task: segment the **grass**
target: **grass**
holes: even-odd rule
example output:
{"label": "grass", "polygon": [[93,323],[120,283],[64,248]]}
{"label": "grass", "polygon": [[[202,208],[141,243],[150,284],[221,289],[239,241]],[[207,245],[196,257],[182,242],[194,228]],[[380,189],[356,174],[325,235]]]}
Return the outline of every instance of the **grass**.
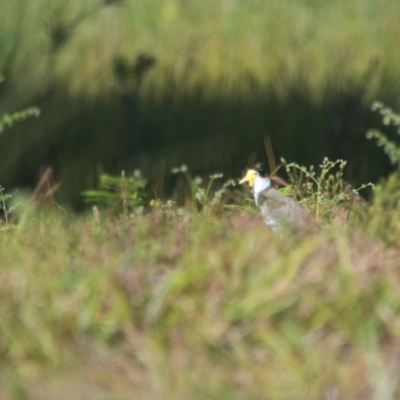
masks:
{"label": "grass", "polygon": [[[378,59],[382,64],[383,70],[396,71],[400,62],[395,50],[398,27],[395,16],[398,9],[397,2],[388,0],[378,6],[370,0],[358,0],[344,4],[338,0],[325,3],[295,0],[283,3],[276,1],[269,2],[219,1],[192,2],[151,0],[147,2],[124,1],[103,8],[98,1],[92,0],[82,3],[71,1],[60,3],[49,0],[37,0],[32,2],[23,1],[2,4],[3,31],[9,40],[1,43],[0,49],[4,55],[5,67],[11,68],[22,86],[39,78],[39,83],[43,84],[54,75],[69,82],[71,91],[83,91],[89,94],[105,90],[113,80],[111,67],[113,58],[119,53],[130,59],[143,50],[155,55],[161,65],[150,80],[149,85],[168,84],[169,79],[186,80],[184,90],[190,90],[207,81],[218,83],[217,88],[207,84],[207,91],[221,93],[220,82],[224,79],[223,85],[248,85],[242,73],[252,71],[257,80],[274,84],[282,95],[289,86],[283,79],[295,84],[300,78],[316,98],[321,95],[326,82],[334,82],[344,88],[365,73],[371,60]],[[22,60],[43,60],[28,69]],[[334,75],[339,64],[342,71],[341,77]],[[18,21],[17,25],[10,23],[10,16]],[[12,45],[16,45],[14,59]],[[380,70],[378,80],[384,76]],[[49,56],[54,53],[55,59]]]}
{"label": "grass", "polygon": [[[400,366],[399,319],[400,253],[398,175],[377,186],[373,203],[365,207],[363,219],[355,218],[353,213],[329,215],[321,232],[316,236],[280,238],[264,226],[259,215],[221,206],[228,201],[241,202],[245,193],[225,189],[214,208],[197,208],[195,192],[204,193],[199,186],[189,188],[189,203],[183,208],[158,200],[145,207],[134,204],[131,208],[97,208],[85,216],[76,217],[29,202],[19,209],[18,223],[9,222],[10,228],[1,232],[0,249],[0,361],[2,366],[0,396],[5,399],[61,399],[65,398],[126,399],[318,399],[325,398],[396,399],[400,392],[397,372]],[[211,176],[212,189],[204,184],[211,202],[219,189]]]}
{"label": "grass", "polygon": [[[93,213],[77,216],[54,205],[52,188],[45,188],[42,201],[13,196],[16,204],[10,205],[7,191],[0,190],[0,206],[6,218],[0,226],[0,397],[6,399],[278,399],[395,399],[399,397],[400,275],[400,175],[394,174],[377,185],[371,203],[364,203],[343,180],[344,160],[325,165],[338,171],[322,174],[291,163],[294,180],[286,192],[299,198],[324,226],[317,236],[279,238],[267,229],[243,199],[248,195],[218,183],[219,175],[213,175],[207,182],[187,176],[189,189],[178,178],[175,202],[164,202],[159,192],[147,200],[140,191],[145,183],[140,176],[105,177],[99,190],[86,192],[88,200],[105,199],[112,208],[93,207]],[[315,153],[307,137],[318,142],[314,133],[326,125],[305,113],[303,126],[296,124],[296,113],[303,114],[301,91],[312,104],[323,104],[324,97],[340,92],[358,95],[364,103],[381,93],[398,98],[389,89],[398,87],[398,2],[388,0],[379,4],[365,0],[349,2],[278,1],[129,2],[101,8],[96,1],[80,2],[26,1],[1,3],[0,52],[5,79],[0,125],[10,126],[9,110],[37,97],[46,105],[42,114],[46,130],[37,125],[31,134],[9,132],[2,151],[25,162],[31,174],[33,148],[45,158],[50,149],[68,146],[71,131],[89,146],[103,138],[86,118],[88,113],[106,133],[123,131],[119,122],[109,122],[106,111],[121,119],[116,99],[105,103],[93,101],[100,93],[108,99],[116,90],[114,58],[122,55],[122,70],[145,51],[158,60],[138,89],[141,101],[142,127],[165,146],[171,136],[182,141],[190,131],[191,146],[203,149],[202,135],[243,131],[239,137],[253,137],[252,148],[264,134],[267,119],[292,147],[299,146],[285,133],[300,134],[301,151]],[[70,149],[74,162],[68,167],[79,196],[79,183],[89,187],[88,154],[82,144],[79,152]],[[398,147],[375,130],[369,135],[379,141],[398,165]],[[204,141],[207,151],[193,152],[192,163],[198,158],[221,158],[221,148]],[[4,176],[22,174],[7,157],[3,160]],[[295,91],[290,114],[280,110],[282,100]],[[233,157],[236,145],[242,157],[248,156],[243,147],[231,143],[223,151]],[[105,155],[119,156],[104,139]],[[275,108],[259,101],[272,96]],[[139,86],[138,71],[129,84]],[[241,109],[248,119],[234,120]],[[164,147],[161,156],[176,160]],[[118,135],[112,142],[127,147]],[[368,65],[374,65],[372,76],[367,75]],[[233,96],[233,104],[220,101]],[[200,123],[189,123],[194,114]],[[95,159],[105,159],[100,150]],[[86,174],[79,173],[80,161]],[[183,158],[192,152],[180,151]]]}

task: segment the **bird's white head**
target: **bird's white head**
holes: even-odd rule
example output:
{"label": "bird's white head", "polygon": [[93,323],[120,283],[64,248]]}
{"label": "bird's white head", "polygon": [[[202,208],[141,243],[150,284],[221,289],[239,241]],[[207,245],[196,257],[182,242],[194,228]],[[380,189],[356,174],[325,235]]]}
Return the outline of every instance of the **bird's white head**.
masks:
{"label": "bird's white head", "polygon": [[247,182],[250,187],[252,188],[254,185],[254,181],[257,176],[260,176],[259,172],[257,170],[253,169],[249,169],[244,177],[240,180],[239,184],[242,184]]}

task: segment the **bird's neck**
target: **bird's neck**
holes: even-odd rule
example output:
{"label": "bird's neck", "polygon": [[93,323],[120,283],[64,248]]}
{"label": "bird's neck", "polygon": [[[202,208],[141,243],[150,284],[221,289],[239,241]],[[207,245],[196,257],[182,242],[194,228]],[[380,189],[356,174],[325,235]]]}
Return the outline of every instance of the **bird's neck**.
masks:
{"label": "bird's neck", "polygon": [[258,205],[258,198],[261,192],[262,192],[270,188],[271,188],[271,180],[267,178],[264,178],[257,176],[254,181],[253,190],[254,198],[257,205]]}

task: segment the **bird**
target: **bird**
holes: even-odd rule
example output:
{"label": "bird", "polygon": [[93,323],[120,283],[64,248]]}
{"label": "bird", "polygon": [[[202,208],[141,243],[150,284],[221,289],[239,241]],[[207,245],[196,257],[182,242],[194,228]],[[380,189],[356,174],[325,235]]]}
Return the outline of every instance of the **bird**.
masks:
{"label": "bird", "polygon": [[249,168],[245,176],[239,181],[239,184],[247,183],[250,188],[252,188],[255,204],[259,209],[266,225],[275,232],[281,232],[283,227],[296,233],[305,232],[313,232],[317,230],[319,226],[315,219],[295,200],[288,197],[272,187],[271,179],[263,176],[265,172],[260,168]]}

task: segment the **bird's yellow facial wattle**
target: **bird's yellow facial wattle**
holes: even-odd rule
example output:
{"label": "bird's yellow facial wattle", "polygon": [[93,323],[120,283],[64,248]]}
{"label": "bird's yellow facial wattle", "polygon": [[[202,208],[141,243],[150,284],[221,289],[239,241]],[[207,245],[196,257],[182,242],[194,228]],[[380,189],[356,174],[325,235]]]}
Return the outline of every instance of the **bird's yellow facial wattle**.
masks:
{"label": "bird's yellow facial wattle", "polygon": [[246,174],[245,177],[240,180],[239,184],[242,184],[247,182],[250,187],[253,187],[254,183],[255,177],[259,175],[259,174],[256,170],[250,169],[249,169]]}

